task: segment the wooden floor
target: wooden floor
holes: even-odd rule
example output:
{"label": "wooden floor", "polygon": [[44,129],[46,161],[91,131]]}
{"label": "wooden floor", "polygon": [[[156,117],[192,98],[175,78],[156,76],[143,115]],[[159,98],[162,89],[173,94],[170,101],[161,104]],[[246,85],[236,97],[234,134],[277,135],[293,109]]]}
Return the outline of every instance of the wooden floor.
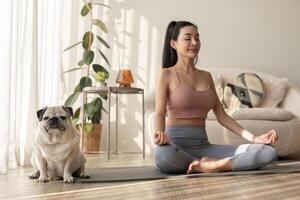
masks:
{"label": "wooden floor", "polygon": [[[104,183],[82,184],[76,183],[71,185],[62,183],[62,181],[56,181],[42,184],[38,183],[34,180],[30,180],[26,177],[31,171],[31,167],[23,167],[16,170],[10,170],[8,175],[0,175],[0,199],[14,198],[21,199],[165,199],[245,199],[265,200],[288,199],[300,199],[300,173],[271,174],[267,175],[252,175],[230,176],[211,177],[181,178],[154,181],[118,183]],[[126,166],[149,166],[154,164],[151,156],[147,156],[144,160],[140,154],[121,154],[114,156],[108,161],[105,154],[87,154],[88,161],[87,168]],[[291,161],[299,166],[300,166],[300,161]]]}

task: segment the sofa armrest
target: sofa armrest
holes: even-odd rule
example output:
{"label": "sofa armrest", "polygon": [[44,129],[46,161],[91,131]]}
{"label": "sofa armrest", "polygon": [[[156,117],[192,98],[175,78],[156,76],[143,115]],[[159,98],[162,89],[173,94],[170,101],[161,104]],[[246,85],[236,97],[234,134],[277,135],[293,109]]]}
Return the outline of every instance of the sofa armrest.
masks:
{"label": "sofa armrest", "polygon": [[145,110],[150,112],[154,112],[155,110],[155,90],[156,89],[152,88],[145,94]]}
{"label": "sofa armrest", "polygon": [[286,93],[286,95],[283,102],[279,105],[279,107],[290,111],[296,115],[296,116],[300,117],[300,104],[299,106],[300,98],[300,88],[295,85],[291,84],[290,84]]}

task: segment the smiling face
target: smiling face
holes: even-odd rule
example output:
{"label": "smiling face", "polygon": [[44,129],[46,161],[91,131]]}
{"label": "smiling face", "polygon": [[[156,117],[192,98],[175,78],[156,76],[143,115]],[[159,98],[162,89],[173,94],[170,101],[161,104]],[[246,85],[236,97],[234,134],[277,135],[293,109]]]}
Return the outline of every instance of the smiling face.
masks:
{"label": "smiling face", "polygon": [[197,28],[193,26],[186,26],[182,28],[181,28],[178,36],[176,42],[175,40],[171,40],[171,45],[175,50],[176,48],[177,54],[178,56],[182,56],[190,58],[196,58],[200,49],[201,45],[199,38],[199,34]]}

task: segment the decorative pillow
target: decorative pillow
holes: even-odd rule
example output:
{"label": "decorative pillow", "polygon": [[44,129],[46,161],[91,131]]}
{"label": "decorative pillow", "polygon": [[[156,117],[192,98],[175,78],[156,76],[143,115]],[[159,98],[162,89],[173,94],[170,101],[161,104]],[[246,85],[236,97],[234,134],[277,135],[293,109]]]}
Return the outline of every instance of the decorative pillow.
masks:
{"label": "decorative pillow", "polygon": [[285,96],[287,89],[288,83],[288,79],[286,78],[265,78],[264,80],[265,92],[266,90],[265,95],[259,107],[266,107],[273,108],[277,107],[280,102],[282,102]]}
{"label": "decorative pillow", "polygon": [[225,88],[224,89],[224,102],[226,107],[229,108],[245,108],[250,107],[248,108],[256,107],[259,105],[264,95],[264,85],[262,79],[257,75],[253,73],[242,73],[235,78],[233,84],[231,83],[226,84]]}

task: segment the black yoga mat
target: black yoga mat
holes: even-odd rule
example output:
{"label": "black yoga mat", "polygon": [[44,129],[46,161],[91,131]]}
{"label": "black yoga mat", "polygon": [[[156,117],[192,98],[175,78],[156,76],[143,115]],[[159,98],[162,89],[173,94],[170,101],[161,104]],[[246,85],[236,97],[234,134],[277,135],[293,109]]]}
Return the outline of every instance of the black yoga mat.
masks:
{"label": "black yoga mat", "polygon": [[139,181],[152,180],[165,179],[169,179],[181,177],[183,178],[202,177],[230,176],[243,175],[256,175],[260,174],[293,173],[300,173],[300,165],[290,165],[286,166],[272,165],[273,166],[263,168],[258,170],[244,171],[227,172],[209,173],[195,173],[187,175],[188,174],[167,174],[163,173],[153,166],[139,167],[126,167],[104,168],[99,168],[87,169],[87,173],[90,175],[90,179],[82,179],[78,178],[76,182],[85,183],[93,183],[112,182],[116,182]]}

